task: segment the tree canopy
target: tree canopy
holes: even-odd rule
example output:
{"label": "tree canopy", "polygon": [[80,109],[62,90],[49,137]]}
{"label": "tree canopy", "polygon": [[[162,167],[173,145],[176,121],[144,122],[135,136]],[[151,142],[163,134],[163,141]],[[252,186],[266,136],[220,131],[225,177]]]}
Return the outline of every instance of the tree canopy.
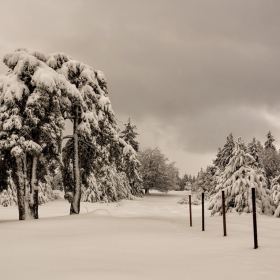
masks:
{"label": "tree canopy", "polygon": [[169,163],[167,157],[163,154],[159,148],[151,149],[153,148],[146,148],[138,152],[138,158],[141,164],[140,171],[142,175],[143,183],[143,187],[146,193],[148,193],[150,189],[159,190],[157,191],[166,192],[177,188],[178,178],[178,170],[174,162]]}

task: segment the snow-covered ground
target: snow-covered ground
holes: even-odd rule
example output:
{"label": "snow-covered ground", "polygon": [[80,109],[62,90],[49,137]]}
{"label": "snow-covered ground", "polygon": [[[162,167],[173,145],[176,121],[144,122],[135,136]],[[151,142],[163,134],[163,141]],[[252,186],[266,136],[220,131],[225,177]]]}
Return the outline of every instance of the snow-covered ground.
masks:
{"label": "snow-covered ground", "polygon": [[171,192],[167,194],[152,192],[151,194],[135,201],[123,201],[119,203],[105,204],[97,203],[91,204],[82,202],[81,209],[82,215],[69,216],[69,203],[63,200],[57,200],[39,207],[40,220],[17,221],[17,207],[0,208],[0,238],[1,242],[0,269],[0,279],[13,280],[19,279],[38,280],[65,280],[108,279],[112,280],[139,279],[200,279],[217,280],[222,279],[237,280],[279,279],[280,275],[279,259],[280,255],[280,219],[264,216],[258,216],[259,249],[253,250],[253,241],[252,215],[240,215],[231,214],[227,216],[228,237],[223,237],[222,216],[210,217],[210,213],[207,209],[205,231],[201,232],[201,206],[193,206],[193,228],[189,227],[188,205],[176,204],[180,197],[188,192]]}

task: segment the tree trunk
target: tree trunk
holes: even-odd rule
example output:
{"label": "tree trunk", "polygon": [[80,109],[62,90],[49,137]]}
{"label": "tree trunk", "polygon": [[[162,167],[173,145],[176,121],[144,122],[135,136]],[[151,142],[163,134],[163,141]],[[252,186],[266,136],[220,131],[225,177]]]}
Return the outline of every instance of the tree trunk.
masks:
{"label": "tree trunk", "polygon": [[[36,215],[38,218],[38,206],[35,205],[33,197],[34,195],[35,194],[30,192],[30,188],[28,183],[27,174],[27,158],[26,153],[23,158],[16,158],[15,160],[15,164],[13,165],[12,176],[14,182],[16,186],[17,192],[17,196],[19,215],[19,220],[36,219]],[[35,166],[35,168],[37,163],[36,161]],[[38,190],[37,192],[37,197],[38,195]],[[36,208],[37,210],[37,215],[36,212]],[[32,173],[33,175],[33,171],[32,169]]]}
{"label": "tree trunk", "polygon": [[12,175],[13,180],[16,186],[17,194],[18,207],[19,215],[19,220],[25,220],[25,205],[24,196],[25,188],[25,184],[24,179],[25,181],[23,170],[23,164],[22,159],[16,157],[15,164],[13,164]]}
{"label": "tree trunk", "polygon": [[38,210],[39,199],[38,198],[38,185],[37,187],[36,185],[37,189],[34,189],[34,217],[35,219],[39,219]]}
{"label": "tree trunk", "polygon": [[75,106],[75,110],[74,127],[73,129],[74,145],[74,188],[73,199],[71,203],[70,211],[70,215],[75,214],[79,214],[80,210],[81,190],[80,174],[79,165],[79,161],[78,142],[78,135],[76,129],[77,131],[78,121],[78,106]]}
{"label": "tree trunk", "polygon": [[145,189],[145,194],[149,194],[149,189]]}
{"label": "tree trunk", "polygon": [[37,156],[33,156],[32,161],[32,168],[31,183],[30,200],[30,204],[29,206],[31,214],[34,219],[38,219],[39,218],[38,213],[38,191],[37,172],[37,166],[38,158]]}

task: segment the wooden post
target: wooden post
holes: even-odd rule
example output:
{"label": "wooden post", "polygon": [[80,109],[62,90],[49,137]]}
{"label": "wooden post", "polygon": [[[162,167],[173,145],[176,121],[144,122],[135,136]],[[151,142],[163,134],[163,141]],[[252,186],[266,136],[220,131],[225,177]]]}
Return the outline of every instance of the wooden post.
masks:
{"label": "wooden post", "polygon": [[222,204],[223,220],[223,224],[224,236],[227,236],[226,227],[226,218],[225,203],[225,198],[224,191],[222,191]]}
{"label": "wooden post", "polygon": [[189,195],[189,208],[190,222],[190,227],[192,227],[192,216],[191,203],[191,195]]}
{"label": "wooden post", "polygon": [[202,231],[205,231],[204,214],[204,191],[202,194]]}
{"label": "wooden post", "polygon": [[254,240],[254,249],[257,249],[258,247],[257,229],[257,225],[256,212],[256,203],[255,188],[252,188],[252,208],[253,212],[252,210],[253,216],[253,224]]}

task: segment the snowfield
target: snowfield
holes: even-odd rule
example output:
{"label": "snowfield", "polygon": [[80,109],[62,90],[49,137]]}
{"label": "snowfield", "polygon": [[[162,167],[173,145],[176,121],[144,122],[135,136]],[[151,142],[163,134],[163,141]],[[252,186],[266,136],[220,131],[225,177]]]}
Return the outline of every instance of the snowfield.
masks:
{"label": "snowfield", "polygon": [[280,253],[280,219],[258,215],[259,249],[253,250],[253,241],[252,215],[243,215],[231,214],[227,215],[227,237],[223,237],[222,216],[210,217],[210,211],[206,210],[205,232],[201,232],[201,206],[192,206],[193,212],[193,228],[189,227],[188,206],[176,203],[183,196],[188,192],[173,192],[166,194],[153,192],[149,195],[135,200],[109,204],[95,203],[81,203],[81,215],[68,216],[70,207],[69,202],[59,199],[39,207],[39,220],[18,221],[18,214],[17,207],[0,207],[0,234],[1,246],[0,269],[0,279],[13,280],[20,279],[37,280],[54,279],[65,280],[108,279],[112,280],[153,279],[198,279],[217,280],[221,279],[236,280],[280,279],[279,257]]}

